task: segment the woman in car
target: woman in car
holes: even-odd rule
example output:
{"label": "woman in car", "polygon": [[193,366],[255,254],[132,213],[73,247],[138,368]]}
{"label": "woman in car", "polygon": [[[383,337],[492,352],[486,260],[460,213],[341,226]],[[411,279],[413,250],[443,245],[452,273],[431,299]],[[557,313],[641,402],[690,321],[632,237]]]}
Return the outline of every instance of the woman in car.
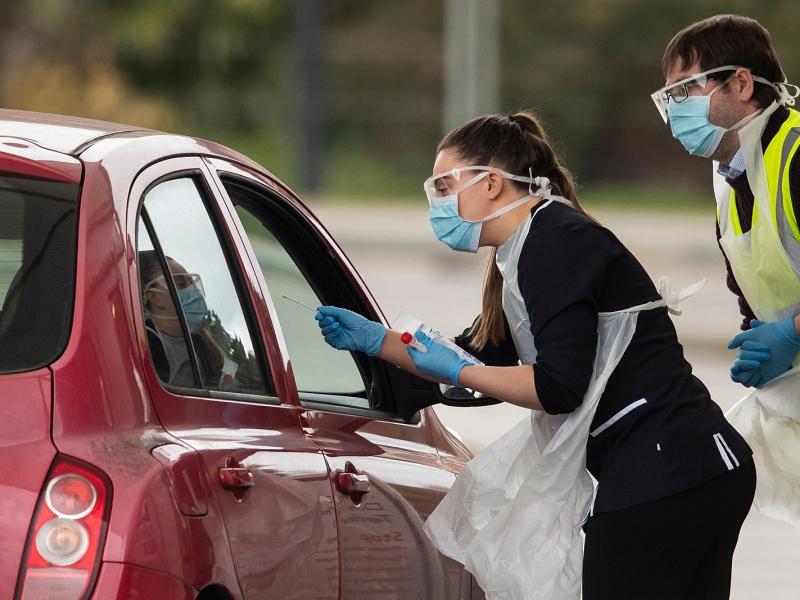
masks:
{"label": "woman in car", "polygon": [[685,598],[729,598],[732,554],[753,498],[756,476],[749,446],[729,424],[685,359],[665,303],[642,266],[612,233],[589,216],[579,204],[572,177],[560,163],[537,119],[529,113],[478,117],[446,135],[439,144],[431,178],[424,182],[430,205],[430,220],[437,238],[456,251],[474,252],[482,245],[493,249],[484,285],[481,315],[455,342],[486,364],[474,365],[449,348],[417,334],[426,351],[404,346],[400,333],[337,307],[320,307],[316,316],[326,341],[336,348],[369,353],[428,379],[476,390],[502,401],[565,418],[579,412],[601,378],[598,369],[609,351],[605,334],[598,336],[608,316],[637,311],[633,332],[603,388],[589,427],[586,466],[599,483],[588,520],[583,561],[583,596],[586,600],[636,598],[679,600]]}
{"label": "woman in car", "polygon": [[[193,387],[197,385],[180,319],[177,313],[156,252],[149,250],[138,253],[141,273],[147,336],[154,363],[160,379],[164,382],[177,387]],[[208,311],[199,275],[188,273],[181,264],[171,258],[167,258],[194,349],[198,359],[202,384],[214,387],[224,387],[233,383],[236,365],[224,353],[209,331],[207,324]]]}

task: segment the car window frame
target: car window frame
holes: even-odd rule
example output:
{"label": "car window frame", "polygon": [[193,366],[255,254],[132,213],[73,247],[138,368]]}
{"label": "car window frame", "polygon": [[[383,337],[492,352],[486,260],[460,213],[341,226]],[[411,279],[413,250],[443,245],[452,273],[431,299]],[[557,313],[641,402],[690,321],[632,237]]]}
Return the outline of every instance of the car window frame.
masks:
{"label": "car window frame", "polygon": [[[169,157],[152,165],[138,174],[132,186],[129,201],[129,218],[133,218],[133,261],[135,268],[131,273],[131,292],[134,310],[138,310],[141,329],[143,360],[148,363],[154,379],[163,390],[171,394],[198,399],[232,401],[266,405],[278,405],[282,403],[272,364],[274,359],[267,350],[263,332],[255,308],[255,302],[250,292],[242,264],[244,260],[234,241],[214,184],[209,179],[209,172],[201,157]],[[265,394],[257,394],[175,386],[162,381],[155,371],[155,367],[144,327],[144,319],[141,284],[139,277],[138,252],[139,226],[143,225],[142,212],[145,198],[150,191],[161,183],[186,177],[194,181],[210,219],[225,258],[252,340],[265,389]],[[148,232],[163,268],[163,253],[160,248],[160,241],[153,230]],[[190,337],[187,342],[184,328],[185,341],[192,356],[193,368],[196,377],[197,359]],[[138,182],[155,168],[157,174],[147,177],[140,191],[136,190]],[[173,281],[168,281],[171,297],[175,303],[177,295]],[[182,328],[186,326],[181,311]],[[131,205],[136,208],[132,212]],[[168,168],[174,164],[175,168]]]}
{"label": "car window frame", "polygon": [[[62,357],[67,351],[72,340],[75,315],[79,300],[78,296],[79,280],[79,266],[82,250],[80,237],[82,216],[81,211],[85,193],[82,177],[82,165],[76,165],[78,174],[73,173],[72,165],[65,160],[59,159],[58,162],[64,162],[63,171],[60,165],[46,165],[37,162],[28,167],[32,172],[11,168],[1,163],[5,160],[12,159],[10,165],[19,169],[19,165],[14,165],[13,156],[2,156],[8,150],[4,149],[0,156],[0,175],[24,180],[34,183],[41,182],[46,184],[53,183],[74,186],[72,237],[71,249],[72,253],[69,268],[69,292],[62,298],[67,301],[64,307],[65,316],[59,344],[35,364],[18,369],[0,369],[0,377],[33,372],[48,368]],[[4,308],[0,302],[0,309]]]}
{"label": "car window frame", "polygon": [[[382,410],[371,405],[369,408],[349,405],[350,398],[366,399],[372,404],[376,388],[375,379],[381,376],[375,372],[382,370],[382,361],[357,353],[350,353],[355,366],[359,373],[364,384],[364,391],[360,394],[341,394],[321,392],[302,392],[298,390],[298,398],[302,406],[307,408],[312,407],[341,408],[354,414],[380,415],[386,417],[393,414],[393,410]],[[278,217],[282,226],[287,218],[296,221],[291,227],[296,236],[296,244],[310,249],[311,256],[318,257],[324,256],[327,246],[321,252],[318,246],[319,239],[308,229],[300,230],[298,235],[296,215],[283,197],[265,186],[259,186],[257,182],[227,173],[220,177],[220,183],[225,187],[225,179],[231,179],[249,188],[251,192],[260,196],[273,205],[267,209],[273,216],[277,210],[285,213]],[[308,260],[294,262],[299,271],[321,302],[327,302],[331,295],[331,289],[335,287],[334,297],[338,300],[347,297],[352,308],[359,303],[347,278],[327,275],[322,282],[317,271],[341,274],[341,270],[335,267],[335,261],[330,261],[325,268],[316,267],[309,269],[309,263],[320,262],[310,258]],[[261,224],[272,234],[287,254],[295,261],[296,251],[288,246],[285,239],[287,235]],[[237,205],[232,201],[226,187],[225,192],[235,212]],[[246,207],[242,207],[257,219],[260,217]],[[266,291],[275,302],[269,289],[269,284],[265,281]],[[334,285],[325,285],[337,279]]]}
{"label": "car window frame", "polygon": [[[291,390],[295,404],[305,409],[347,414],[414,427],[424,427],[427,420],[426,411],[438,404],[460,407],[481,407],[502,402],[492,397],[449,398],[442,386],[423,379],[375,357],[369,357],[370,364],[381,374],[379,386],[374,386],[376,391],[391,398],[393,412],[330,404],[309,400],[301,402],[293,377],[289,372],[289,355],[276,310],[253,248],[221,179],[225,175],[233,176],[265,193],[292,213],[298,223],[311,232],[334,260],[335,270],[343,274],[343,279],[350,282],[361,313],[386,326],[390,326],[362,278],[333,237],[298,196],[273,175],[244,157],[208,155],[204,157],[211,181],[217,186],[224,203],[231,216],[232,226],[238,230],[239,237],[253,267],[254,278],[260,288],[260,293],[271,322],[276,345],[274,350],[283,356],[287,385]],[[404,401],[400,409],[396,400],[402,395]],[[310,397],[314,393],[304,393]]]}
{"label": "car window frame", "polygon": [[[234,204],[234,210],[240,208],[260,222],[262,227],[272,235],[275,240],[290,259],[302,278],[322,304],[332,304],[345,305],[354,310],[364,312],[363,307],[353,302],[352,288],[333,266],[333,261],[322,269],[319,265],[325,261],[324,251],[320,251],[318,241],[308,230],[298,231],[296,224],[287,223],[286,219],[292,218],[279,198],[256,189],[248,182],[237,181],[232,184],[248,187],[248,193],[263,197],[273,206],[263,209],[269,213],[269,218],[275,218],[277,211],[284,214],[277,216],[278,222],[271,227],[263,223],[258,214],[260,208]],[[369,391],[374,375],[371,371],[371,361],[365,354],[349,352],[351,359],[361,381],[363,390],[350,393],[298,390],[304,403],[317,401],[324,403],[340,404],[354,408],[365,408],[350,404],[350,399],[370,400]],[[297,258],[301,253],[306,253],[307,257]],[[273,297],[273,302],[278,301],[278,297]],[[371,406],[370,410],[381,410]],[[224,179],[233,179],[227,175]],[[323,344],[321,336],[318,341]],[[285,327],[281,324],[282,333]],[[327,403],[326,398],[333,400]],[[270,284],[265,282],[269,289]]]}
{"label": "car window frame", "polygon": [[[321,254],[327,254],[340,280],[346,284],[351,306],[357,306],[363,314],[388,326],[374,299],[347,258],[327,231],[289,190],[281,187],[269,177],[245,165],[224,158],[205,157],[213,179],[224,198],[229,211],[233,214],[242,239],[256,272],[256,278],[272,315],[274,328],[285,362],[289,362],[288,351],[267,282],[265,281],[252,246],[222,180],[227,177],[237,179],[279,206],[320,245]],[[349,406],[321,401],[327,398],[334,398],[338,395],[307,392],[300,393],[294,390],[298,405],[304,409],[346,414],[415,427],[425,426],[424,408],[438,402],[426,401],[413,410],[403,411],[397,409],[395,390],[400,386],[406,391],[427,396],[434,394],[434,384],[416,377],[375,357],[353,355],[356,362],[363,361],[373,376],[365,383],[366,394],[380,394],[388,399],[387,410]]]}

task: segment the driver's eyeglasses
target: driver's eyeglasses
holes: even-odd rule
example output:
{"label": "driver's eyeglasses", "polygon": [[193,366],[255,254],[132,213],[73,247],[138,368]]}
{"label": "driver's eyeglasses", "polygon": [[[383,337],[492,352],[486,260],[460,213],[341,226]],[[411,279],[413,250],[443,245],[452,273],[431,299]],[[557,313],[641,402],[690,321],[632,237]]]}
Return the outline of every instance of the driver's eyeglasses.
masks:
{"label": "driver's eyeglasses", "polygon": [[[196,273],[178,273],[172,275],[173,280],[178,290],[183,290],[195,286],[203,293],[202,281],[200,275]],[[151,291],[164,292],[168,290],[164,276],[162,275],[149,282],[144,288],[144,292]]]}

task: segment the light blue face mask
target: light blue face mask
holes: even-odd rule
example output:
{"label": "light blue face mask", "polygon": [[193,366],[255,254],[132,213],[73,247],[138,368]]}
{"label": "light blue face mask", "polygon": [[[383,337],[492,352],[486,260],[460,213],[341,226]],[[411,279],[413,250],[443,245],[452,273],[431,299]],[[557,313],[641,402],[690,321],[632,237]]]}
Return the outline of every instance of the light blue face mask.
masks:
{"label": "light blue face mask", "polygon": [[430,178],[424,185],[430,203],[429,220],[436,237],[452,249],[458,251],[476,253],[478,249],[483,223],[494,219],[529,201],[533,196],[549,193],[549,179],[542,177],[533,178],[512,175],[498,169],[493,169],[506,178],[538,185],[541,187],[534,193],[529,186],[529,194],[519,199],[481,219],[473,221],[466,220],[460,216],[458,208],[458,195],[488,175],[489,167],[465,167],[460,170],[485,170],[467,182],[458,192],[443,196],[436,196],[433,185],[436,178]]}
{"label": "light blue face mask", "polygon": [[711,157],[718,147],[725,133],[740,128],[758,115],[761,111],[749,115],[729,128],[725,128],[711,123],[709,119],[711,96],[729,82],[730,78],[711,91],[708,95],[700,96],[689,96],[679,102],[670,99],[668,106],[668,119],[673,137],[677,139],[690,154],[707,158]]}
{"label": "light blue face mask", "polygon": [[186,288],[178,290],[178,296],[180,301],[181,307],[186,319],[187,325],[191,333],[195,333],[201,329],[204,325],[206,316],[208,312],[206,301],[203,295],[195,284]]}

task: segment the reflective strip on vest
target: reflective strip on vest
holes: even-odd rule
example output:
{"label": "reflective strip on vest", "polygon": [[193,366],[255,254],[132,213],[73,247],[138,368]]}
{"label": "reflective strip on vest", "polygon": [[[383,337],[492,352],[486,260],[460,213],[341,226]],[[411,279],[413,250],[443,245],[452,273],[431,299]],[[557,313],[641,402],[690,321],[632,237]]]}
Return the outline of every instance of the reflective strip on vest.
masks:
{"label": "reflective strip on vest", "polygon": [[783,145],[781,155],[779,181],[776,198],[776,220],[781,242],[789,257],[796,273],[800,276],[800,235],[792,202],[791,190],[789,186],[790,180],[790,173],[788,168],[800,144],[800,125],[790,130]]}
{"label": "reflective strip on vest", "polygon": [[[764,164],[770,193],[769,204],[776,217],[775,221],[781,243],[785,250],[796,274],[800,277],[800,230],[798,226],[789,185],[790,175],[788,167],[800,145],[800,112],[789,108],[789,116],[769,144],[764,154]],[[731,188],[731,201],[727,222],[737,236],[742,235],[742,229],[736,205],[735,191]],[[752,217],[753,224],[758,218],[758,202],[754,202]]]}

